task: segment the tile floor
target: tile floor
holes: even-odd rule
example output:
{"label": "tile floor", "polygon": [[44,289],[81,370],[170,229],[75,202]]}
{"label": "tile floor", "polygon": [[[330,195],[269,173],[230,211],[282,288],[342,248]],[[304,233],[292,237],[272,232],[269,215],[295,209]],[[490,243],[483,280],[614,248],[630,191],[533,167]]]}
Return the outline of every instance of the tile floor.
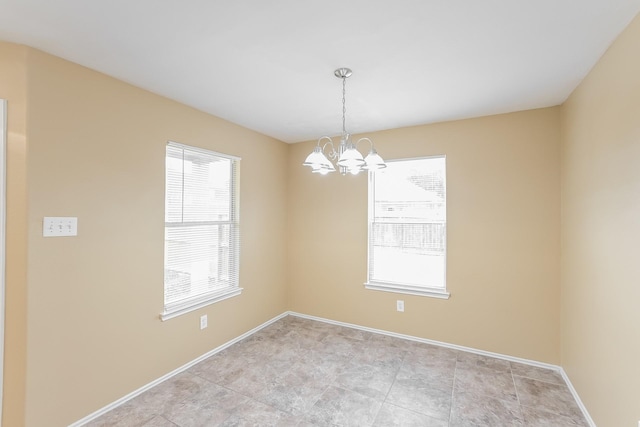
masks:
{"label": "tile floor", "polygon": [[288,316],[157,386],[93,421],[88,426],[199,427],[206,426],[448,426],[588,426],[562,377],[553,371],[436,346],[391,337],[292,316]]}

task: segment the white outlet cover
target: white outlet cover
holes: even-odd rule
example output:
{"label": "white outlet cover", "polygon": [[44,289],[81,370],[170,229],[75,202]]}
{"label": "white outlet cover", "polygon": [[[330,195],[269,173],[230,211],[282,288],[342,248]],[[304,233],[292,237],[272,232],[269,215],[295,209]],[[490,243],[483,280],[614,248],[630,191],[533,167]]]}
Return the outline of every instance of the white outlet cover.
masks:
{"label": "white outlet cover", "polygon": [[208,324],[208,319],[207,315],[202,315],[200,318],[200,328],[201,330],[207,328]]}

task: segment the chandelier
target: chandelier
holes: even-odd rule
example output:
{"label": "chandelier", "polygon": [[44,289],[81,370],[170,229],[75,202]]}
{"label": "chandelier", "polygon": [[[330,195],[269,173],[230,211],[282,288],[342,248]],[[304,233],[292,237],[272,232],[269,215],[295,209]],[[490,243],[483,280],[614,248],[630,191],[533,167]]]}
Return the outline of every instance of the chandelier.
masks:
{"label": "chandelier", "polygon": [[[347,133],[345,124],[346,110],[346,79],[352,75],[352,70],[348,68],[340,68],[334,71],[335,76],[342,79],[342,132],[337,151],[331,138],[327,136],[320,137],[313,151],[306,159],[303,165],[311,167],[313,173],[318,173],[324,175],[336,171],[336,165],[342,175],[350,174],[355,175],[363,171],[373,171],[384,168],[387,166],[382,158],[376,151],[372,141],[368,138],[361,138],[354,144],[351,138],[351,134]],[[370,146],[370,150],[367,156],[363,158],[362,154],[357,149],[357,145],[362,142],[368,142]]]}

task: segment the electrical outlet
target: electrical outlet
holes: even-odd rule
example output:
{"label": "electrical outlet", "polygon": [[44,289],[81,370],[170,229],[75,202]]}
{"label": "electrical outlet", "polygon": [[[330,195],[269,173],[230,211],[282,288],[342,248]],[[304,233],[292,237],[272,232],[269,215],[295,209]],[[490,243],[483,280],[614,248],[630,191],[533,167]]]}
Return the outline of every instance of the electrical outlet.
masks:
{"label": "electrical outlet", "polygon": [[402,300],[397,300],[397,311],[400,312],[404,312],[404,301]]}
{"label": "electrical outlet", "polygon": [[202,315],[200,318],[200,329],[202,330],[206,328],[207,328],[208,324],[208,320],[207,315]]}

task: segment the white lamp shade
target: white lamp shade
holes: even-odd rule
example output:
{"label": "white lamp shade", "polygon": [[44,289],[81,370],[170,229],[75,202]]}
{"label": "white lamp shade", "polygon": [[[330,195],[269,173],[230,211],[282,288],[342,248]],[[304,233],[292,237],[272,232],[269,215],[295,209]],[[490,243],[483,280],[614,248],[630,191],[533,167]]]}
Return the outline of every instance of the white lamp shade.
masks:
{"label": "white lamp shade", "polygon": [[360,152],[356,150],[352,143],[350,144],[345,151],[341,154],[337,164],[341,166],[345,167],[349,169],[359,168],[365,164],[365,162]]}
{"label": "white lamp shade", "polygon": [[323,160],[321,164],[321,167],[324,169],[328,170],[328,172],[333,172],[336,170],[333,164],[323,155]]}
{"label": "white lamp shade", "polygon": [[324,160],[328,161],[322,150],[319,146],[316,146],[313,151],[313,152],[308,155],[303,165],[312,167],[312,170],[315,166],[319,166],[323,164]]}
{"label": "white lamp shade", "polygon": [[312,153],[308,156],[303,165],[310,166],[312,170],[312,173],[318,173],[322,175],[325,175],[336,170],[334,166],[323,153],[320,147],[316,147]]}
{"label": "white lamp shade", "polygon": [[373,147],[365,159],[366,165],[362,168],[371,171],[382,169],[388,167],[384,161],[381,156],[380,156]]}

